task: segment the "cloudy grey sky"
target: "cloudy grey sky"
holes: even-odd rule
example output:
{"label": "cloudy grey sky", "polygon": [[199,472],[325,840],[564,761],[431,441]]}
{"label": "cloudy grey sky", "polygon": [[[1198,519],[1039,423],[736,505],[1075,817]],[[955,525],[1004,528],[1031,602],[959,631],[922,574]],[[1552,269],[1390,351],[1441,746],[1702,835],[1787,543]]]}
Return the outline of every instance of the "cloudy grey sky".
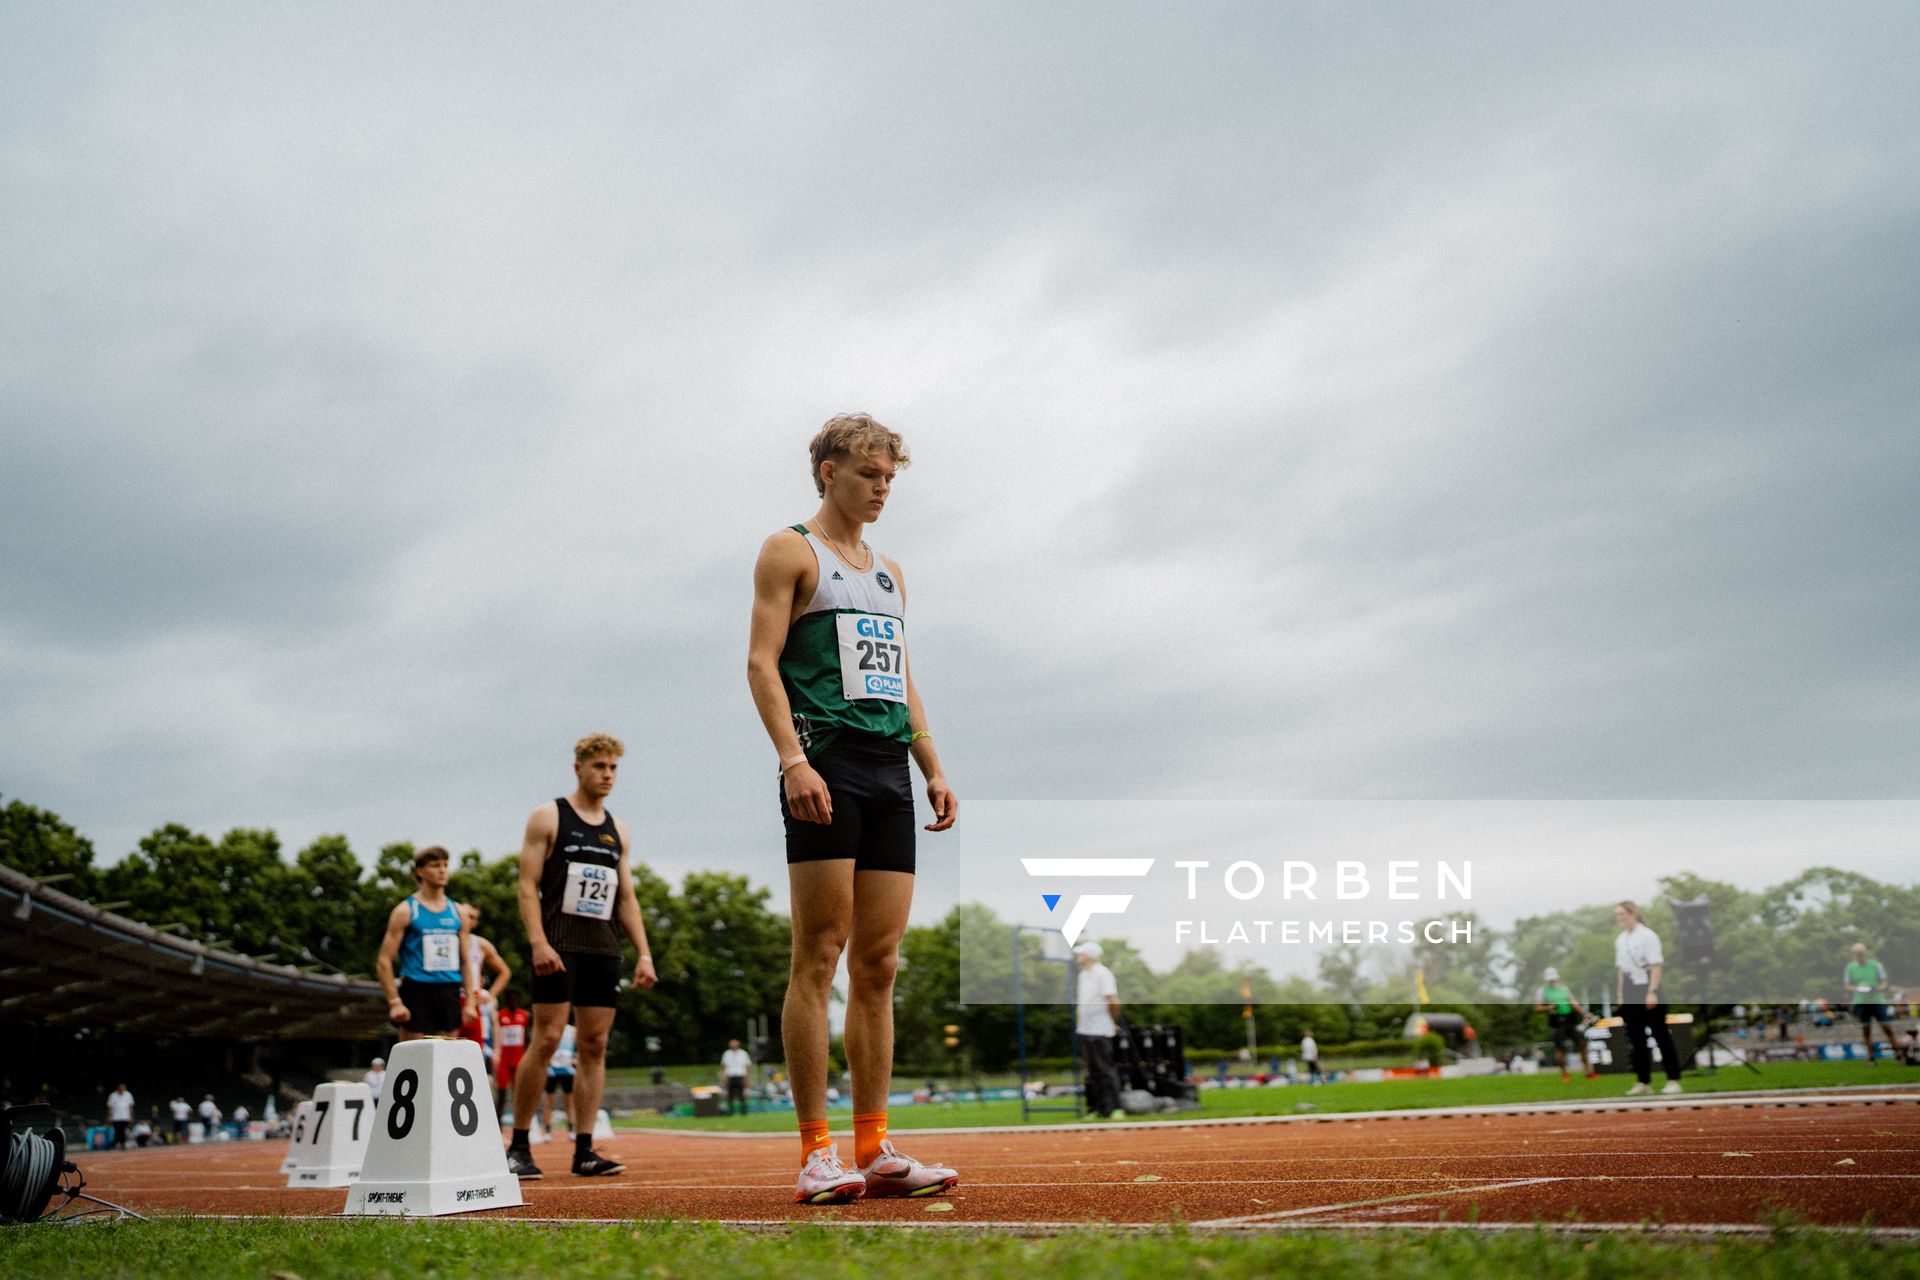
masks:
{"label": "cloudy grey sky", "polygon": [[784,889],[771,757],[742,678],[750,563],[765,534],[812,511],[803,446],[820,419],[861,407],[904,432],[915,457],[872,541],[906,566],[917,675],[964,809],[959,832],[925,844],[927,917],[958,892],[957,859],[1100,850],[1150,831],[1172,851],[1261,841],[1285,806],[1573,806],[1567,848],[1668,855],[1768,883],[1805,863],[1734,852],[1784,804],[1836,860],[1909,879],[1920,682],[1915,665],[1920,119],[1911,62],[1920,16],[1902,4],[1565,8],[1313,5],[151,6],[0,5],[0,793],[60,811],[114,860],[157,824],[274,826],[291,848],[340,830],[364,857],[396,838],[508,852],[530,807],[568,787],[570,742],[605,728],[631,745],[616,805],[662,872],[724,866]]}

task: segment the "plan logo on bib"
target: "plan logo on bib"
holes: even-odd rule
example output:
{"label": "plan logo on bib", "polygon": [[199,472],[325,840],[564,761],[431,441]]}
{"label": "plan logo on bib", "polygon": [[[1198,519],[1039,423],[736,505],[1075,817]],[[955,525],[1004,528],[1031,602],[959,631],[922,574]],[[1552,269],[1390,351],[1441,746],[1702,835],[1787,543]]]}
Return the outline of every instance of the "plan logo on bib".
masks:
{"label": "plan logo on bib", "polygon": [[[1049,881],[1067,879],[1136,878],[1147,876],[1155,863],[1153,858],[1022,858],[1021,863],[1030,877]],[[1085,894],[1072,901],[1060,930],[1070,946],[1077,943],[1092,918],[1098,915],[1124,913],[1133,901],[1133,894]],[[1042,893],[1042,899],[1051,913],[1057,910],[1064,896],[1059,893]]]}

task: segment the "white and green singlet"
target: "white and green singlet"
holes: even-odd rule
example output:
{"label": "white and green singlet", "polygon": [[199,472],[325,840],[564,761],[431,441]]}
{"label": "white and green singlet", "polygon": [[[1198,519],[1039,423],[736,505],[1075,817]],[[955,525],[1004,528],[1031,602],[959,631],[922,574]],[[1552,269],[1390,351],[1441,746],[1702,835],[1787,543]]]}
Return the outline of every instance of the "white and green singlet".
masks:
{"label": "white and green singlet", "polygon": [[905,744],[910,737],[904,611],[900,588],[876,551],[866,572],[855,570],[804,525],[792,526],[811,546],[818,568],[818,584],[804,612],[792,622],[778,664],[800,742],[810,757],[818,755],[844,728]]}

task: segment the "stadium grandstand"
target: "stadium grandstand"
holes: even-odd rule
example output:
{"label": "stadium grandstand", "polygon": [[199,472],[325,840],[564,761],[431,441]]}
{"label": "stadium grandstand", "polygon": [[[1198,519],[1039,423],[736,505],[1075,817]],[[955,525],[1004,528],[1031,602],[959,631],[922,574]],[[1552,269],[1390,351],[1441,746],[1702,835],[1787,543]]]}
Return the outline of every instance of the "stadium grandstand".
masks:
{"label": "stadium grandstand", "polygon": [[355,1039],[377,1035],[384,1024],[385,1003],[377,983],[336,974],[289,967],[184,940],[67,895],[4,865],[0,869],[0,1022],[29,1022],[47,1028],[110,1027],[120,1031],[231,1038]]}
{"label": "stadium grandstand", "polygon": [[42,1100],[70,1113],[88,1114],[112,1079],[127,1075],[144,1082],[143,1099],[159,1100],[155,1088],[250,1100],[257,1109],[263,1093],[302,1077],[321,1075],[320,1064],[341,1062],[344,1042],[372,1043],[384,1026],[385,1003],[377,983],[337,973],[287,966],[182,938],[82,900],[0,863],[0,1086],[0,1096],[13,1101]]}

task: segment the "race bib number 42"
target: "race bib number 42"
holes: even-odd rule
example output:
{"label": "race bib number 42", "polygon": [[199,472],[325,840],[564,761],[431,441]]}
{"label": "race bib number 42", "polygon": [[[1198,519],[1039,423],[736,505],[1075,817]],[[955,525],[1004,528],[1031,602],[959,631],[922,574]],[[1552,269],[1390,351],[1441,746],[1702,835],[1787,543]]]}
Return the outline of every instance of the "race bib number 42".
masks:
{"label": "race bib number 42", "polygon": [[842,613],[837,617],[838,643],[844,695],[848,700],[876,699],[898,703],[907,702],[904,621],[895,617],[856,613]]}
{"label": "race bib number 42", "polygon": [[422,967],[429,972],[454,972],[459,969],[458,950],[458,934],[453,932],[436,932],[422,935]]}
{"label": "race bib number 42", "polygon": [[562,903],[562,913],[595,919],[610,920],[613,914],[614,888],[618,880],[615,868],[593,863],[572,862],[568,864],[565,892]]}

